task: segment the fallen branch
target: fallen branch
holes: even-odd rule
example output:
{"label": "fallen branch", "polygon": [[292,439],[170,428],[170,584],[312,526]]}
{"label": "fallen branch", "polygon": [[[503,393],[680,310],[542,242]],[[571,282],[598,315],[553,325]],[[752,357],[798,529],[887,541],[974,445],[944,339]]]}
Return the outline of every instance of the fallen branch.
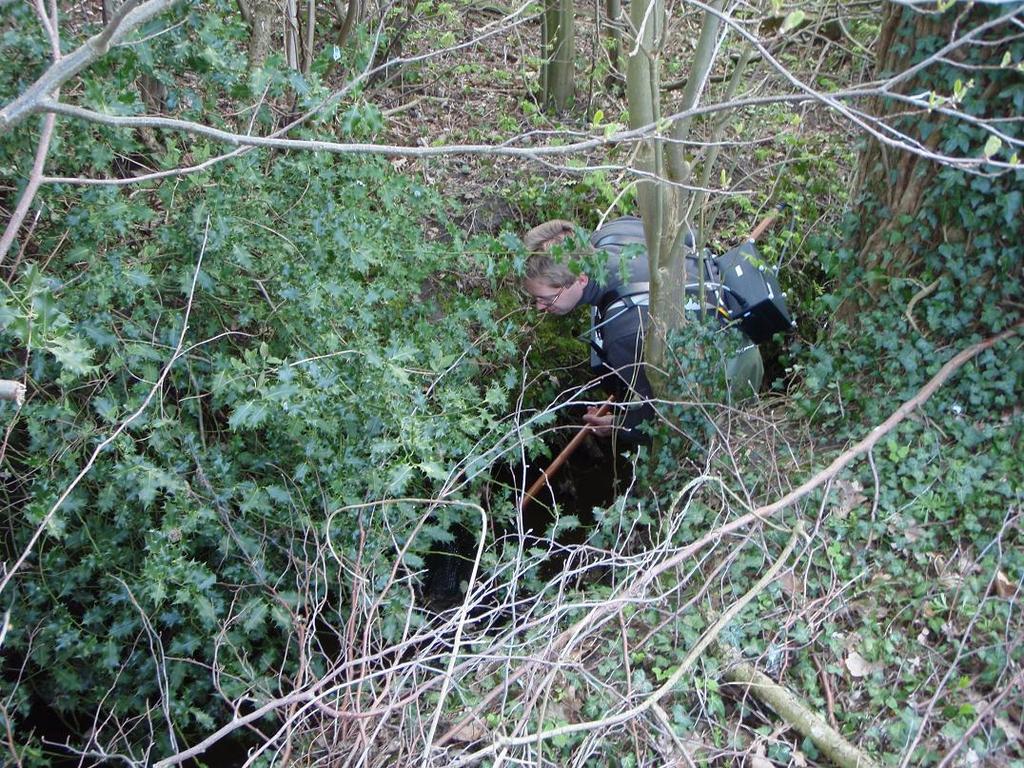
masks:
{"label": "fallen branch", "polygon": [[23,405],[26,391],[26,387],[21,382],[9,380],[0,380],[0,400],[14,401],[17,406]]}
{"label": "fallen branch", "polygon": [[743,659],[737,650],[725,645],[719,645],[721,656],[730,666],[725,673],[725,678],[732,683],[745,686],[748,692],[772,708],[779,717],[805,737],[810,739],[818,749],[840,768],[880,768],[879,764],[847,740],[789,689],[775,682]]}

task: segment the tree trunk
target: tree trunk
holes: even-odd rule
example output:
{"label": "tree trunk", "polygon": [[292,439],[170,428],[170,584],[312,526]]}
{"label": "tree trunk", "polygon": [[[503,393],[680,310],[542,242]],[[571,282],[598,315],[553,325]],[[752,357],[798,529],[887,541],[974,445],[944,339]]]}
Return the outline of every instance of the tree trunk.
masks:
{"label": "tree trunk", "polygon": [[362,0],[348,0],[347,6],[343,9],[343,5],[342,0],[335,0],[335,5],[337,9],[339,18],[342,19],[338,31],[335,43],[339,50],[343,48],[356,24],[360,21],[362,14]]}
{"label": "tree trunk", "polygon": [[307,0],[305,20],[305,32],[302,42],[302,72],[304,76],[309,74],[314,56],[315,23],[316,17],[315,9],[316,7],[315,0]]}
{"label": "tree trunk", "polygon": [[284,15],[283,24],[284,28],[285,56],[288,69],[299,70],[300,43],[299,22],[298,17],[297,0],[284,0]]}
{"label": "tree trunk", "polygon": [[[850,244],[860,254],[859,261],[868,270],[879,270],[890,277],[912,269],[915,259],[907,242],[897,243],[901,238],[895,234],[918,209],[924,192],[931,184],[939,165],[921,155],[889,147],[871,139],[862,155],[858,168],[854,199],[866,194],[878,196],[880,220],[874,226],[862,228]],[[898,45],[896,37],[909,34],[911,40],[916,40],[950,31],[952,17],[948,14],[942,16],[913,12],[904,22],[902,5],[891,4],[886,6],[876,50],[876,78],[881,79],[905,70],[912,65],[914,45]],[[901,128],[917,141],[926,133],[929,137],[920,143],[933,152],[942,137],[934,119],[919,118]],[[876,98],[871,105],[874,114],[881,116],[894,109],[901,111],[904,107],[882,98]],[[922,85],[915,77],[896,85],[894,93],[909,94]],[[875,283],[869,289],[876,292],[882,283]]]}
{"label": "tree trunk", "polygon": [[273,0],[253,0],[251,8],[252,20],[248,52],[249,69],[256,69],[262,67],[270,53],[272,40],[272,32],[277,11],[277,2]]}
{"label": "tree trunk", "polygon": [[542,49],[544,60],[541,69],[541,81],[545,108],[556,113],[564,113],[570,109],[574,100],[574,72],[575,50],[573,9],[572,0],[546,0],[542,20]]}
{"label": "tree trunk", "polygon": [[621,0],[605,0],[605,11],[606,27],[609,39],[608,49],[609,61],[612,71],[611,80],[621,79],[620,66],[620,59],[622,44],[621,20],[622,12]]}
{"label": "tree trunk", "polygon": [[[664,369],[667,335],[685,325],[686,248],[684,242],[692,194],[673,183],[686,184],[691,180],[692,168],[686,159],[684,142],[691,136],[692,120],[682,120],[672,130],[673,142],[666,142],[657,136],[644,143],[637,156],[636,167],[642,172],[656,178],[639,182],[638,195],[650,263],[650,328],[646,336],[645,358],[649,365],[649,377],[656,393],[664,390],[663,376],[657,372]],[[632,27],[639,32],[627,64],[627,92],[631,129],[660,121],[660,59],[665,40],[665,13],[663,0],[633,3],[630,10]],[[720,23],[716,14],[706,13],[682,103],[673,112],[690,109],[698,103],[714,60]],[[725,0],[715,0],[711,6],[720,10]]]}
{"label": "tree trunk", "polygon": [[[1001,263],[1020,245],[1020,176],[981,165],[974,172],[954,171],[927,154],[936,151],[973,160],[989,156],[988,143],[995,141],[994,159],[1007,160],[1013,152],[992,129],[1007,137],[1019,137],[1019,128],[1006,133],[1007,117],[1020,113],[1019,92],[1020,74],[1006,62],[1019,60],[1007,41],[1017,32],[1012,19],[996,24],[1008,11],[1000,6],[978,4],[964,9],[957,5],[940,14],[924,13],[893,2],[886,7],[877,47],[876,78],[882,81],[914,67],[912,75],[888,88],[894,94],[930,94],[939,106],[952,97],[956,111],[966,113],[967,120],[880,95],[868,106],[884,132],[919,150],[889,147],[871,137],[860,159],[852,200],[858,221],[846,239],[847,273],[859,286],[839,308],[840,319],[855,321],[860,305],[873,306],[893,287],[902,292],[908,279],[905,316],[916,331],[927,334],[927,327],[919,327],[912,313],[927,314],[929,304],[934,308],[928,322],[943,330],[934,302],[947,301],[951,315],[989,322],[982,316],[1000,317],[994,306],[1011,285],[1019,285],[1019,273]],[[972,304],[979,295],[985,297],[982,306]]]}

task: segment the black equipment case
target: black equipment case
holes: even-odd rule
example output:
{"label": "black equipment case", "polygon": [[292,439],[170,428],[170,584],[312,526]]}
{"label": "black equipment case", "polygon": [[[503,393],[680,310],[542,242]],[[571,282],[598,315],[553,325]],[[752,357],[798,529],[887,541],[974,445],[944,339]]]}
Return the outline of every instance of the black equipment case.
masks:
{"label": "black equipment case", "polygon": [[765,268],[752,241],[748,241],[719,257],[716,261],[721,281],[726,289],[725,302],[732,317],[751,341],[758,344],[770,340],[775,333],[790,331],[795,325],[786,307],[785,296],[780,287],[774,270]]}

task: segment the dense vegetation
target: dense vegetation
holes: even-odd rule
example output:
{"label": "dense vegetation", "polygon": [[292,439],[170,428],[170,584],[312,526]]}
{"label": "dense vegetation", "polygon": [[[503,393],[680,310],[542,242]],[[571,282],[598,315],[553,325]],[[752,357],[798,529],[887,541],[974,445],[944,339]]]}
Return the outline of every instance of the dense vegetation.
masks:
{"label": "dense vegetation", "polygon": [[[25,403],[0,402],[3,515],[0,741],[11,764],[177,764],[193,753],[208,764],[443,765],[528,760],[545,765],[826,765],[838,758],[776,705],[766,705],[737,677],[749,666],[795,694],[863,755],[884,765],[1024,765],[1021,729],[1024,451],[1022,447],[1022,138],[1024,38],[1019,7],[834,9],[822,2],[729,11],[759,34],[760,53],[825,93],[847,91],[857,113],[786,97],[754,103],[761,93],[784,93],[785,77],[765,63],[724,125],[713,112],[691,129],[711,193],[696,217],[713,249],[736,243],[770,204],[787,202],[786,222],[762,247],[768,261],[781,261],[800,332],[769,347],[771,378],[760,401],[739,409],[721,406],[720,336],[696,323],[669,339],[662,424],[651,453],[640,449],[627,494],[595,511],[558,506],[531,532],[516,510],[527,469],[563,441],[584,381],[579,319],[539,325],[515,292],[525,256],[514,235],[528,224],[561,215],[593,227],[604,213],[634,210],[631,141],[614,139],[628,121],[611,51],[631,47],[583,27],[575,107],[552,117],[535,80],[543,55],[538,24],[464,3],[367,8],[353,0],[333,18],[294,11],[297,32],[256,34],[273,3],[168,6],[63,84],[59,99],[95,114],[58,117],[43,181],[0,264],[0,377],[26,384]],[[2,6],[5,57],[0,65],[4,135],[0,159],[6,219],[24,195],[47,116],[8,121],[9,108],[49,66],[53,42],[28,3]],[[120,119],[156,113],[236,133],[330,143],[240,150],[193,129]],[[60,50],[67,55],[105,23],[86,5],[59,8]],[[726,24],[707,99],[729,100],[730,63],[747,55]],[[431,573],[455,555],[462,584],[453,608],[431,602]],[[856,446],[944,369],[942,385],[874,444]],[[554,151],[543,165],[529,164],[496,145],[516,134],[515,145]],[[682,35],[665,67],[685,79],[690,43]],[[610,140],[560,159],[563,147],[585,135]],[[680,16],[693,38],[707,19],[687,5]],[[432,148],[465,140],[493,147],[469,154]],[[861,85],[909,72],[884,91]],[[480,35],[473,45],[413,60]],[[853,446],[834,472],[817,474]]]}

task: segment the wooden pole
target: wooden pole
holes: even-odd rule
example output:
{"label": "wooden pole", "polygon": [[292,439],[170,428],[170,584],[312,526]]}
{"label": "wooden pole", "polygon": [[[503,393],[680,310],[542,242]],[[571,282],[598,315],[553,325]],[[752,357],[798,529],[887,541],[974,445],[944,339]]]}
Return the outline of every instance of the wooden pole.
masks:
{"label": "wooden pole", "polygon": [[751,243],[757,241],[764,232],[776,221],[783,209],[781,205],[780,207],[768,214],[755,228],[751,233],[748,239]]}
{"label": "wooden pole", "polygon": [[[543,470],[541,476],[529,487],[524,496],[520,508],[520,514],[524,511],[537,492],[553,477],[573,452],[577,449],[584,439],[589,428],[584,425],[545,470]],[[615,398],[612,396],[602,405],[594,415],[598,417],[603,416],[608,413]]]}

